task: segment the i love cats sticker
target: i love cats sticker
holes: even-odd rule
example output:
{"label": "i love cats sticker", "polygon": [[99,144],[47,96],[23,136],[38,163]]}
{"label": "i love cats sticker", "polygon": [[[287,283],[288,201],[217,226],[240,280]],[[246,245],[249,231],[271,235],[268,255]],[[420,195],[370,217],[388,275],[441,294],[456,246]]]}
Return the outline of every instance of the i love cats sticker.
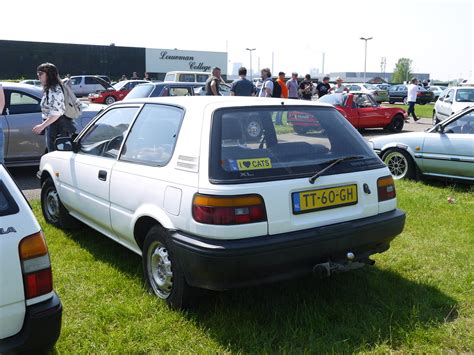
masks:
{"label": "i love cats sticker", "polygon": [[237,164],[237,170],[242,171],[251,170],[268,169],[272,168],[271,159],[269,158],[258,158],[256,159],[244,159],[236,160]]}

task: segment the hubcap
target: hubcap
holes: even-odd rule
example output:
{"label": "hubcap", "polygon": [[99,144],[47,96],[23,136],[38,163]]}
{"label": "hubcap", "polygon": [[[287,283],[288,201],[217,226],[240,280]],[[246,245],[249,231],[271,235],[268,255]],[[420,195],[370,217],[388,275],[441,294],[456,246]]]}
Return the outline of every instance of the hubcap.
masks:
{"label": "hubcap", "polygon": [[164,245],[159,242],[155,242],[148,248],[148,276],[152,287],[155,293],[161,298],[166,299],[170,295],[173,284],[173,277],[171,261],[169,259],[168,251]]}
{"label": "hubcap", "polygon": [[385,162],[394,178],[395,179],[400,179],[404,177],[407,173],[408,169],[408,163],[406,159],[401,153],[397,152],[393,152],[389,154],[388,154],[384,161]]}
{"label": "hubcap", "polygon": [[107,104],[111,104],[115,102],[115,99],[111,97],[107,97],[106,102]]}
{"label": "hubcap", "polygon": [[45,206],[47,213],[50,218],[52,222],[57,222],[59,219],[59,198],[58,194],[56,190],[51,190],[47,193],[46,200],[46,206]]}

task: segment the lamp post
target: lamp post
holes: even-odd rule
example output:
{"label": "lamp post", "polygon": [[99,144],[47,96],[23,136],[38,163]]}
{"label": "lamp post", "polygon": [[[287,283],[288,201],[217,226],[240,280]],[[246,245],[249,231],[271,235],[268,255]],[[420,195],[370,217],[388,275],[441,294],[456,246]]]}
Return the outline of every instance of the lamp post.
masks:
{"label": "lamp post", "polygon": [[252,64],[252,51],[256,50],[256,48],[246,48],[246,50],[248,50],[250,54],[250,81],[254,80],[253,79]]}
{"label": "lamp post", "polygon": [[366,80],[366,67],[367,51],[367,43],[368,41],[373,39],[373,37],[367,37],[369,38],[361,37],[360,38],[360,39],[365,41],[365,51],[364,68],[364,83]]}

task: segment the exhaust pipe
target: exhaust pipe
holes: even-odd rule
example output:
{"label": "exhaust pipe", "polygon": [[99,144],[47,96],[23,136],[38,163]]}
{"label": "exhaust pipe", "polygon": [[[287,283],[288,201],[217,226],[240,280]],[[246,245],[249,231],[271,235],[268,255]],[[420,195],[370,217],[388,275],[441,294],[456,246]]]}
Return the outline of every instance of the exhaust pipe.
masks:
{"label": "exhaust pipe", "polygon": [[313,275],[321,279],[326,278],[332,275],[332,274],[345,272],[363,267],[366,265],[374,265],[375,261],[363,256],[357,261],[353,261],[355,257],[354,253],[348,252],[346,255],[347,260],[342,260],[335,262],[330,261],[323,263],[317,264],[312,268]]}

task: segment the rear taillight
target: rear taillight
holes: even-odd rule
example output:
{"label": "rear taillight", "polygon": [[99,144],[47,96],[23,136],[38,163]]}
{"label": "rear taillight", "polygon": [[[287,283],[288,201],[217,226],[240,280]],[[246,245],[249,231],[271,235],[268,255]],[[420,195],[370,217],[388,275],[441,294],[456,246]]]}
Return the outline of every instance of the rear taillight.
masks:
{"label": "rear taillight", "polygon": [[25,238],[20,242],[19,249],[19,253],[22,266],[25,293],[26,299],[31,299],[50,292],[53,290],[52,279],[51,266],[47,246],[42,232],[38,232]]}
{"label": "rear taillight", "polygon": [[256,195],[230,196],[222,197],[197,194],[194,196],[192,210],[193,218],[198,222],[206,224],[223,225],[230,225],[252,223],[266,221],[266,212],[262,196]]}
{"label": "rear taillight", "polygon": [[382,177],[377,180],[378,196],[378,200],[379,202],[384,201],[395,198],[396,196],[396,192],[394,182],[392,176],[384,176],[386,177]]}

